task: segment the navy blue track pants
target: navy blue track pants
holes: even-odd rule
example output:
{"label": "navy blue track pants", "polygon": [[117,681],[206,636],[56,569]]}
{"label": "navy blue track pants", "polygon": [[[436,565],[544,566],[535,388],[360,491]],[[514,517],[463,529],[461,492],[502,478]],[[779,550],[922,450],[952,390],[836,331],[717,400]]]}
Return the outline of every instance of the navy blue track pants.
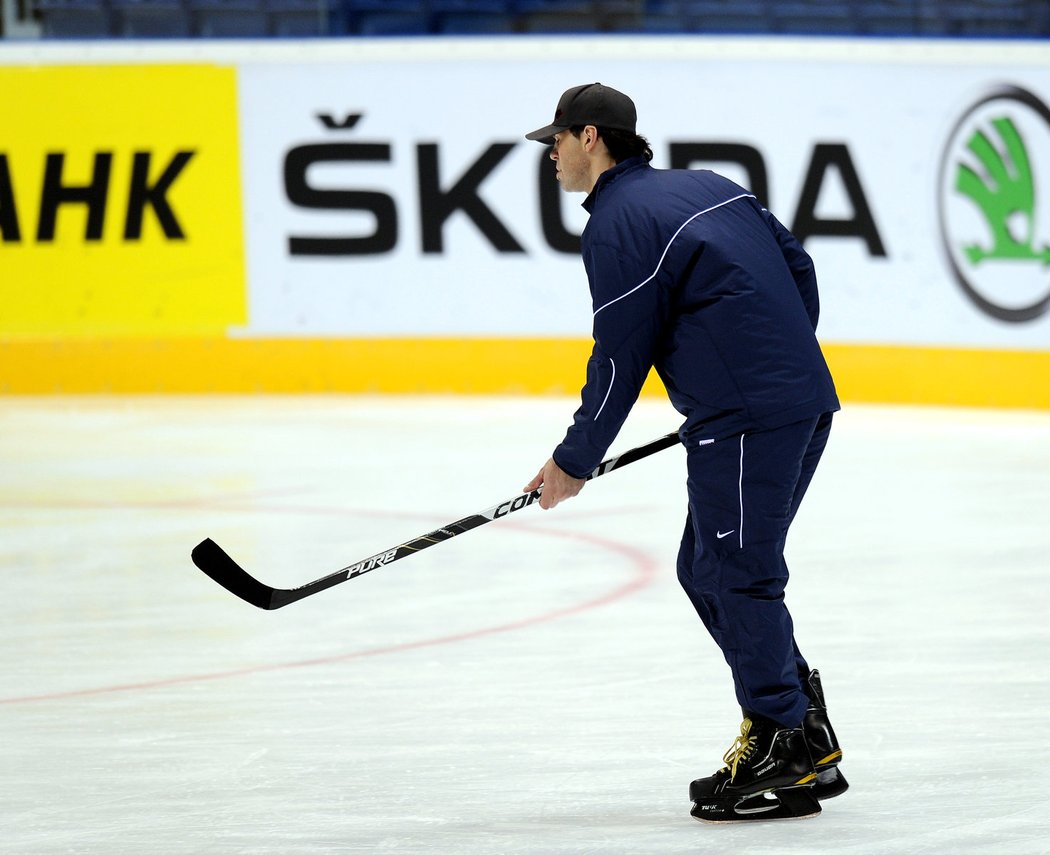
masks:
{"label": "navy blue track pants", "polygon": [[809,701],[801,685],[810,670],[795,641],[793,623],[783,597],[789,573],[784,557],[787,534],[826,445],[833,417],[829,414],[769,431],[749,433],[687,448],[689,511],[678,559],[678,579],[730,666],[739,703],[746,713],[756,713],[790,728],[800,725]]}

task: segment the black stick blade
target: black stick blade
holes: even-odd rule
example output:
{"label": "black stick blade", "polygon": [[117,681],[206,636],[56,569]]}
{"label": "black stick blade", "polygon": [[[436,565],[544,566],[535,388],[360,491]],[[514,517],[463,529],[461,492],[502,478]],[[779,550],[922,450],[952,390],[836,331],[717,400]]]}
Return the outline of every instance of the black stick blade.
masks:
{"label": "black stick blade", "polygon": [[273,602],[275,589],[265,585],[251,576],[242,568],[220,547],[210,539],[205,539],[194,548],[191,553],[192,560],[197,567],[216,582],[241,599],[261,609],[269,610],[280,606]]}
{"label": "black stick blade", "polygon": [[[205,539],[192,550],[191,557],[197,567],[216,582],[239,598],[261,609],[274,610],[396,561],[528,506],[541,496],[539,490],[528,494],[523,494],[479,513],[463,518],[388,550],[379,553],[307,584],[292,589],[276,589],[261,583],[241,567],[211,539]],[[679,443],[678,435],[673,433],[603,462],[588,475],[587,481]]]}

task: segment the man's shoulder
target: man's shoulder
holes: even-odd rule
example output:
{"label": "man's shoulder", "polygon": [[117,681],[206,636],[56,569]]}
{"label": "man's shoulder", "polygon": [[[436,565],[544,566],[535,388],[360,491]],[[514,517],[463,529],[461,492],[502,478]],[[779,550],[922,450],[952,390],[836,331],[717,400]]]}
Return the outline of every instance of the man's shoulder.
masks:
{"label": "man's shoulder", "polygon": [[742,197],[750,196],[749,192],[729,179],[711,170],[667,169],[655,168],[646,162],[636,167],[622,171],[617,178],[600,189],[594,205],[590,208],[590,218],[584,233],[585,241],[607,242],[610,235],[618,236],[624,222],[634,226],[643,221],[662,227],[681,224],[681,219],[690,217],[700,211]]}
{"label": "man's shoulder", "polygon": [[748,192],[741,186],[719,173],[709,169],[697,169],[678,168],[663,170],[653,170],[670,183],[682,183],[704,188],[712,192],[722,191],[729,195],[735,195]]}
{"label": "man's shoulder", "polygon": [[734,196],[748,191],[730,179],[710,169],[657,168],[646,162],[636,167],[625,171],[616,181],[610,184],[610,188],[618,186],[622,195],[631,194],[641,185],[646,185],[648,191],[655,192],[689,189],[707,193]]}

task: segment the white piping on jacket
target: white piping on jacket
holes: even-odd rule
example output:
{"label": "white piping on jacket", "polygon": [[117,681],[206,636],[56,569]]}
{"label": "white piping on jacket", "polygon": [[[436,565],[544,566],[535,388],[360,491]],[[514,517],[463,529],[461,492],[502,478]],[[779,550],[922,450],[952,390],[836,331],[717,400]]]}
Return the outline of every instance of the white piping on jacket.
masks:
{"label": "white piping on jacket", "polygon": [[[734,201],[744,198],[755,198],[754,194],[744,193],[725,200],[717,204],[696,213],[687,219],[676,231],[667,243],[653,272],[639,284],[595,310],[592,317],[596,317],[599,312],[639,290],[655,278],[671,246],[680,233],[694,220],[704,214],[708,213]],[[612,366],[612,376],[602,403],[592,420],[596,422],[610,396],[615,378],[615,362],[610,358],[609,360]]]}
{"label": "white piping on jacket", "polygon": [[608,400],[615,380],[616,369],[615,362],[612,358],[608,358],[612,369],[612,377],[611,375],[609,386],[601,405],[595,414],[593,421],[596,421]]}
{"label": "white piping on jacket", "polygon": [[665,247],[652,274],[632,289],[617,297],[595,310],[592,317],[611,305],[623,299],[643,287],[655,278],[671,246],[680,233],[694,220],[700,216],[742,198],[755,198],[753,194],[743,193],[698,212],[687,219],[672,236]]}
{"label": "white piping on jacket", "polygon": [[740,437],[740,465],[738,486],[740,514],[738,530],[739,534],[739,547],[743,549],[743,525],[744,519],[743,496],[743,480],[744,458],[744,442],[745,434],[742,433]]}

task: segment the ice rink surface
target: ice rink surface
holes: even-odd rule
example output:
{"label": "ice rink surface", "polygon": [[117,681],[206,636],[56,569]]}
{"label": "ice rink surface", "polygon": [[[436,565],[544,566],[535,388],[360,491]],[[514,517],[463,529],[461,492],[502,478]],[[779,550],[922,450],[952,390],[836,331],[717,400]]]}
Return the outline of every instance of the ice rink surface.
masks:
{"label": "ice rink surface", "polygon": [[[821,670],[851,789],[809,821],[710,826],[689,818],[688,783],[717,769],[740,724],[727,668],[676,583],[674,561],[684,517],[684,453],[674,448],[589,484],[579,497],[549,513],[534,507],[273,613],[236,600],[190,564],[189,550],[209,536],[266,583],[294,587],[517,494],[559,441],[576,405],[569,399],[264,397],[0,398],[0,568],[6,609],[0,629],[1,850],[12,855],[72,853],[446,853],[450,855],[732,853],[1050,853],[1050,737],[1050,413],[846,406],[789,541],[789,600],[803,652]],[[645,400],[633,413],[611,452],[619,452],[675,429],[680,420],[666,403]]]}

